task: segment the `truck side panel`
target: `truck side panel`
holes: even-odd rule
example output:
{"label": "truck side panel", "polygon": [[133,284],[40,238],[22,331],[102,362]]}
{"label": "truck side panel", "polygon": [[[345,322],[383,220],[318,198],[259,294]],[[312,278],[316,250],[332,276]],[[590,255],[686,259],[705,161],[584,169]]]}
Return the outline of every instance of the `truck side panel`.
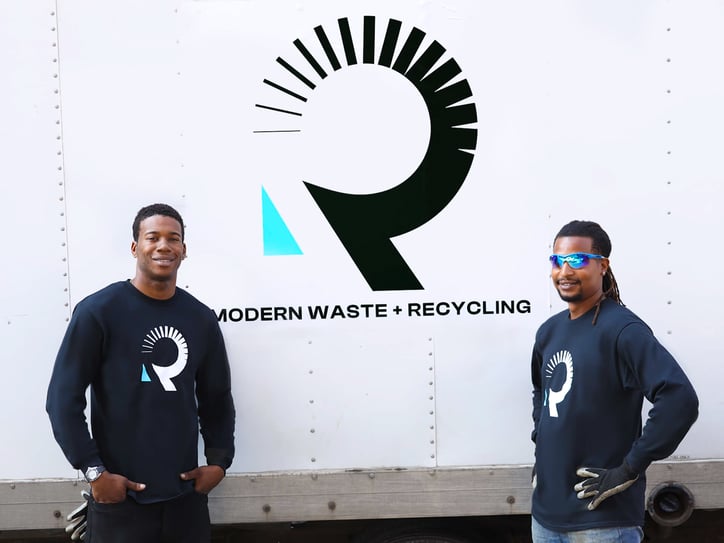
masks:
{"label": "truck side panel", "polygon": [[[110,282],[133,276],[129,225],[139,207],[160,200],[177,207],[186,220],[189,257],[179,274],[180,284],[217,311],[229,349],[238,414],[236,461],[213,499],[216,523],[408,516],[520,514],[529,510],[529,466],[532,462],[529,360],[535,329],[563,306],[548,280],[551,238],[562,224],[574,218],[598,220],[614,240],[612,263],[626,304],[642,317],[685,368],[701,398],[701,416],[672,459],[652,468],[651,484],[673,479],[691,486],[698,507],[722,508],[724,441],[719,385],[724,284],[714,275],[724,260],[717,249],[724,199],[719,143],[722,139],[724,80],[719,70],[724,9],[718,2],[560,3],[384,0],[304,2],[133,0],[114,6],[89,0],[9,1],[0,4],[0,70],[10,75],[0,93],[0,140],[4,164],[2,225],[7,235],[0,337],[8,393],[1,398],[4,452],[0,481],[0,530],[58,526],[78,496],[78,480],[52,438],[44,408],[44,395],[57,348],[75,303]],[[407,268],[418,283],[374,284],[369,271],[385,254],[384,280]],[[355,202],[348,213],[338,211],[342,200]],[[460,148],[439,152],[454,138]]]}

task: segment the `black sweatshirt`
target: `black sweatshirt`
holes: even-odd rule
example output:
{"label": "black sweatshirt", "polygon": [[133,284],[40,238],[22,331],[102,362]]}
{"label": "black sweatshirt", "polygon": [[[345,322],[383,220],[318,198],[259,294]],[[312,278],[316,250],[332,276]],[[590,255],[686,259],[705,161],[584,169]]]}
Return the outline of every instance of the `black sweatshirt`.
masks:
{"label": "black sweatshirt", "polygon": [[[548,529],[561,532],[608,527],[642,526],[644,522],[645,471],[651,462],[672,454],[698,416],[698,399],[687,377],[669,352],[657,341],[649,327],[632,312],[611,300],[604,299],[597,322],[592,324],[595,309],[572,321],[567,310],[550,318],[538,330],[532,357],[534,440],[536,447],[537,484],[532,499],[532,514],[539,523]],[[578,500],[573,486],[582,479],[575,474],[579,467],[613,468],[621,465],[624,460],[640,477],[630,488],[605,500],[592,512],[585,508],[592,499]],[[653,404],[642,432],[642,404],[645,396]]]}
{"label": "black sweatshirt", "polygon": [[[180,480],[180,473],[197,467],[199,426],[204,440],[207,464],[228,468],[233,460],[235,413],[230,384],[230,371],[223,338],[214,312],[179,287],[169,300],[157,300],[144,295],[128,281],[112,284],[81,301],[76,307],[57,356],[48,391],[46,407],[56,439],[72,466],[83,471],[89,466],[103,464],[109,471],[146,485],[145,491],[128,493],[141,503],[164,501],[192,491],[194,482]],[[86,389],[90,384],[92,438],[85,417]]]}

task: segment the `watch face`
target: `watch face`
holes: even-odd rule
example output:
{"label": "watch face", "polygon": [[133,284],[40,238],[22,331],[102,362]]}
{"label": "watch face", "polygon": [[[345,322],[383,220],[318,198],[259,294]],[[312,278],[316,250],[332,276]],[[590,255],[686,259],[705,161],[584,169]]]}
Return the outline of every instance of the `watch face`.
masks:
{"label": "watch face", "polygon": [[96,480],[99,477],[103,470],[98,467],[94,466],[90,467],[86,470],[85,477],[88,482],[92,482]]}

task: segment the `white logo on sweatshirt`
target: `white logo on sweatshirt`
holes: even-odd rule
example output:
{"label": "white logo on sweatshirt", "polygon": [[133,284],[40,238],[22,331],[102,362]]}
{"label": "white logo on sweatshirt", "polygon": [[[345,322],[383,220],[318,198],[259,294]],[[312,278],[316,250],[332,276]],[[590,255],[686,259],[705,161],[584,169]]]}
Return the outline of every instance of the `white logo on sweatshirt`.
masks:
{"label": "white logo on sweatshirt", "polygon": [[557,366],[562,363],[565,364],[566,374],[565,380],[559,390],[554,392],[549,385],[546,390],[546,401],[549,407],[549,412],[551,417],[558,417],[558,411],[557,407],[563,400],[571,388],[573,379],[573,358],[570,352],[563,350],[556,353],[549,361],[545,370],[547,377],[549,383]]}
{"label": "white logo on sweatshirt", "polygon": [[[142,353],[153,353],[154,347],[157,341],[163,338],[167,338],[173,341],[177,348],[177,358],[172,364],[163,366],[155,364],[152,364],[153,369],[158,377],[165,391],[175,391],[177,390],[171,379],[179,375],[184,369],[187,363],[188,357],[188,349],[186,341],[182,334],[174,328],[169,326],[161,326],[153,329],[147,334],[142,346]],[[144,381],[150,381],[145,366],[143,366],[141,380]]]}

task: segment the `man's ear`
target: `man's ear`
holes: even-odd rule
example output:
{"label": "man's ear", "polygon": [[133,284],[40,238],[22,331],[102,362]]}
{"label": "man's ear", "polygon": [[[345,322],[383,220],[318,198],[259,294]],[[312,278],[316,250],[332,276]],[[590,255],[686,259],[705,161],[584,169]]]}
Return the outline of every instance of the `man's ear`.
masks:
{"label": "man's ear", "polygon": [[136,251],[137,245],[136,241],[132,241],[131,244],[131,252],[134,258],[136,258]]}

